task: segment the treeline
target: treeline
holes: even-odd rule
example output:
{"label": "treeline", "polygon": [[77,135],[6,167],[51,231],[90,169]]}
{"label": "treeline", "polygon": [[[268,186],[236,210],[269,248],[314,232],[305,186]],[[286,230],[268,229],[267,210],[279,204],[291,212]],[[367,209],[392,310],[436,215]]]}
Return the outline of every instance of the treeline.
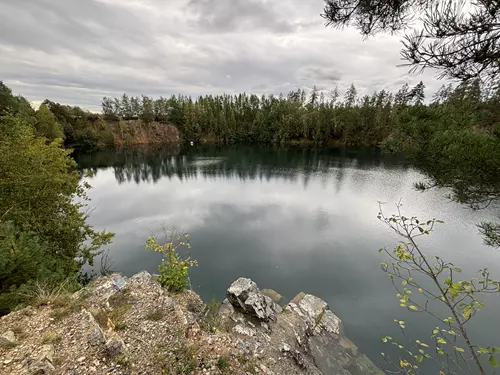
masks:
{"label": "treeline", "polygon": [[286,96],[243,94],[235,95],[201,96],[196,99],[186,96],[173,96],[169,98],[130,97],[125,94],[120,98],[102,98],[102,112],[105,119],[139,119],[147,124],[152,122],[169,123],[178,127],[184,139],[196,142],[202,140],[221,144],[241,143],[252,144],[257,143],[278,144],[302,143],[319,145],[336,144],[364,146],[376,145],[388,137],[397,121],[399,112],[408,106],[423,105],[425,85],[421,82],[412,88],[405,84],[395,95],[384,90],[358,98],[357,90],[352,83],[342,100],[337,89],[326,95],[315,88],[308,94],[303,90],[292,91]]}
{"label": "treeline", "polygon": [[86,222],[86,215],[82,210],[85,205],[75,203],[75,198],[85,202],[85,185],[80,185],[76,162],[70,157],[71,151],[63,147],[64,128],[57,122],[53,113],[43,104],[36,112],[25,98],[13,95],[10,89],[0,82],[0,315],[32,301],[43,291],[49,293],[54,290],[72,289],[78,287],[80,267],[85,261],[91,262],[99,248],[110,241],[111,234],[95,232]]}
{"label": "treeline", "polygon": [[[314,89],[308,94],[303,90],[291,91],[286,96],[242,94],[237,95],[201,96],[195,99],[183,95],[154,99],[146,96],[130,97],[125,94],[120,98],[102,98],[102,115],[94,114],[77,107],[66,106],[46,100],[43,104],[51,111],[62,128],[67,146],[86,148],[141,144],[176,139],[163,133],[167,126],[174,125],[180,132],[179,136],[185,141],[204,142],[219,144],[299,144],[325,146],[377,146],[389,139],[404,124],[411,120],[425,109],[435,114],[445,112],[452,107],[460,113],[473,113],[477,127],[489,127],[498,114],[498,93],[482,90],[479,82],[472,82],[455,87],[445,86],[431,100],[426,100],[424,83],[420,83],[411,88],[406,83],[395,93],[382,90],[369,95],[359,96],[353,84],[342,97],[337,90],[327,93]],[[471,127],[470,115],[466,125]],[[474,104],[468,102],[470,96]]]}

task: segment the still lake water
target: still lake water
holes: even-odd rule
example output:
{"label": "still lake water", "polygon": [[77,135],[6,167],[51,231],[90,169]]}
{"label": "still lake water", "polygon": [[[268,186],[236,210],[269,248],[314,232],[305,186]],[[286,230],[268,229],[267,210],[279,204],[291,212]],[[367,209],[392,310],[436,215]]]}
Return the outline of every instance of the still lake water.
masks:
{"label": "still lake water", "polygon": [[[155,272],[160,259],[159,255],[144,249],[145,240],[152,233],[161,234],[162,227],[177,227],[189,233],[192,246],[191,255],[200,265],[190,273],[193,286],[206,302],[214,298],[222,300],[230,283],[241,276],[252,278],[262,288],[273,288],[289,300],[302,291],[322,297],[343,321],[347,336],[377,364],[382,365],[380,352],[389,350],[379,339],[384,335],[397,336],[398,328],[393,320],[397,318],[407,321],[407,334],[426,341],[437,323],[428,319],[419,319],[400,308],[390,281],[379,267],[385,256],[377,251],[380,247],[394,245],[398,238],[377,220],[378,201],[386,202],[384,210],[393,214],[396,201],[402,200],[404,215],[425,218],[435,217],[446,221],[437,231],[423,241],[427,253],[437,254],[463,268],[465,274],[472,277],[477,269],[487,267],[500,279],[500,251],[484,246],[475,226],[477,222],[494,218],[493,212],[484,211],[474,212],[445,198],[447,191],[437,190],[421,193],[413,189],[412,184],[424,177],[400,157],[384,155],[375,150],[310,150],[237,147],[220,149],[208,147],[176,149],[108,151],[74,155],[81,169],[96,171],[89,181],[93,187],[89,194],[93,211],[89,222],[97,228],[116,232],[115,240],[109,248],[114,270],[130,275],[142,270]],[[500,345],[499,297],[487,300],[487,305],[470,328],[482,346]]]}

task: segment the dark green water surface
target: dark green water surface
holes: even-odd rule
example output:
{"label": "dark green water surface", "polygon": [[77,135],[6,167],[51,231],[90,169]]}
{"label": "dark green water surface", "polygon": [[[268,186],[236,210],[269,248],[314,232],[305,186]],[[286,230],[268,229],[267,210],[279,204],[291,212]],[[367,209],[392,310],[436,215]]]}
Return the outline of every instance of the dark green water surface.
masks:
{"label": "dark green water surface", "polygon": [[[437,217],[446,223],[421,243],[428,253],[441,255],[464,269],[466,275],[471,276],[479,268],[488,267],[500,278],[500,251],[484,246],[475,226],[478,221],[494,218],[489,211],[474,212],[445,198],[446,190],[437,190],[421,193],[413,189],[412,184],[424,177],[399,157],[385,156],[374,150],[307,150],[233,147],[229,148],[196,148],[148,150],[107,151],[75,155],[81,169],[97,172],[89,181],[94,188],[90,192],[92,212],[90,223],[99,229],[106,229],[117,234],[109,250],[114,269],[127,275],[143,270],[155,273],[160,256],[143,248],[150,233],[161,233],[161,227],[178,227],[190,234],[192,247],[191,254],[200,264],[191,274],[193,286],[206,301],[213,298],[222,299],[229,284],[240,276],[250,277],[262,288],[273,288],[289,300],[301,291],[322,297],[343,321],[347,335],[377,364],[382,365],[380,353],[390,351],[381,341],[381,336],[399,334],[394,318],[407,321],[408,336],[427,341],[437,323],[432,320],[402,310],[389,280],[379,267],[385,256],[377,252],[380,247],[394,245],[398,238],[377,220],[378,201],[386,202],[385,211],[393,214],[396,202],[402,200],[404,213],[409,216],[416,215],[423,219]],[[500,305],[497,298],[486,299],[487,305],[470,328],[474,336],[483,346],[500,345]]]}

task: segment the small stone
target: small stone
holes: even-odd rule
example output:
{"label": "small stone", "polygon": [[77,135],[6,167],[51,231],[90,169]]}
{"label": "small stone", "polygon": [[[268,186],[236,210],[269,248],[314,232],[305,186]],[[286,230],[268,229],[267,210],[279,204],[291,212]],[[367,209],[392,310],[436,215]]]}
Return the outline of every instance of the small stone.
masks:
{"label": "small stone", "polygon": [[38,358],[39,361],[48,361],[51,363],[53,363],[53,357],[55,353],[55,350],[53,345],[51,344],[46,344],[44,345],[43,345],[39,355]]}
{"label": "small stone", "polygon": [[111,278],[111,283],[117,290],[121,290],[125,288],[126,284],[126,278],[122,276],[115,276]]}
{"label": "small stone", "polygon": [[5,365],[11,364],[10,363],[14,360],[11,359],[7,359],[9,360],[6,360],[2,363]]}
{"label": "small stone", "polygon": [[14,332],[9,330],[0,336],[0,343],[7,346],[13,346],[17,344],[16,339]]}
{"label": "small stone", "polygon": [[116,334],[115,334],[111,336],[111,337],[106,343],[106,347],[108,354],[111,358],[113,358],[125,352],[125,344],[123,340]]}
{"label": "small stone", "polygon": [[291,350],[291,349],[290,345],[289,345],[285,343],[283,343],[280,349],[283,352],[290,352]]}
{"label": "small stone", "polygon": [[262,372],[267,375],[277,375],[265,366],[266,365],[261,364],[260,363],[259,367]]}
{"label": "small stone", "polygon": [[83,362],[84,361],[86,357],[84,356],[83,356],[79,358],[78,357],[77,362]]}

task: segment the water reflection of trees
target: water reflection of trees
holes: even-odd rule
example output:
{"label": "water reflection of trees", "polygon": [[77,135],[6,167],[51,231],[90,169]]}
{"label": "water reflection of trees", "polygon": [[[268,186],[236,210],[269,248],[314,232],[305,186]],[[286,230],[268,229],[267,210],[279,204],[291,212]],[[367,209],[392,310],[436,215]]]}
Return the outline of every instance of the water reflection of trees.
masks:
{"label": "water reflection of trees", "polygon": [[97,173],[102,168],[113,168],[116,180],[120,183],[133,181],[140,182],[155,183],[162,178],[177,178],[181,180],[206,179],[221,179],[262,180],[281,179],[294,182],[301,178],[306,186],[311,177],[317,175],[334,175],[339,184],[347,169],[365,170],[381,167],[388,169],[406,169],[407,165],[400,156],[383,155],[379,150],[367,149],[363,150],[291,149],[281,149],[246,147],[217,148],[213,147],[181,149],[176,147],[173,148],[138,148],[122,150],[110,150],[74,155],[82,170]]}

